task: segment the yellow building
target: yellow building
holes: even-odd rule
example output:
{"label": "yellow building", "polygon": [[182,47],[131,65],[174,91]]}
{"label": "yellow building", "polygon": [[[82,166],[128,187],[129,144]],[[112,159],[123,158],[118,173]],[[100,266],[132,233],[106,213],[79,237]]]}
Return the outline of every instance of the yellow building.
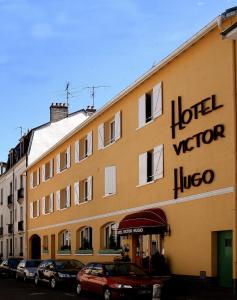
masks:
{"label": "yellow building", "polygon": [[75,258],[84,262],[112,260],[119,255],[120,247],[128,247],[130,258],[134,261],[152,268],[151,257],[158,251],[164,254],[169,263],[173,274],[196,276],[218,277],[221,285],[232,286],[232,278],[237,279],[236,222],[236,132],[236,39],[235,34],[236,10],[226,12],[209,24],[179,48],[145,74],[85,121],[27,168],[28,186],[27,192],[28,202],[27,233],[28,231],[28,257],[55,258]]}

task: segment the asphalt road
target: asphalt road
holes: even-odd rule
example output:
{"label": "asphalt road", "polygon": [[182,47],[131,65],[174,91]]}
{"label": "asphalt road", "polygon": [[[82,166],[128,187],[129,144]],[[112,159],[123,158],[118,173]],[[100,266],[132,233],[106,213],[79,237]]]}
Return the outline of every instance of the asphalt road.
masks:
{"label": "asphalt road", "polygon": [[[69,290],[62,288],[56,290],[52,290],[46,284],[42,284],[38,287],[35,287],[34,283],[30,282],[24,283],[25,282],[12,279],[0,278],[0,300],[37,300],[41,299],[46,300],[56,300],[79,299],[75,292],[73,290]],[[80,300],[97,300],[96,296],[86,295],[86,297],[81,297],[80,296]]]}

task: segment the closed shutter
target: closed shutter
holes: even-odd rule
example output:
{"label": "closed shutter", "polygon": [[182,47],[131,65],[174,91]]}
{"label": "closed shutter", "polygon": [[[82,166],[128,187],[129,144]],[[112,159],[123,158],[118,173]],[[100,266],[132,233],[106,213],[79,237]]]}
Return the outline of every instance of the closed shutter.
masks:
{"label": "closed shutter", "polygon": [[99,125],[98,128],[98,150],[103,149],[104,147],[104,123],[103,123]]}
{"label": "closed shutter", "polygon": [[53,176],[54,168],[54,161],[52,158],[50,161],[50,178],[54,177]]}
{"label": "closed shutter", "polygon": [[87,148],[88,146],[87,150],[87,154],[88,156],[92,155],[93,144],[92,135],[92,131],[90,131],[87,135]]}
{"label": "closed shutter", "polygon": [[40,200],[37,200],[37,217],[39,217],[40,213]]}
{"label": "closed shutter", "polygon": [[66,198],[67,196],[66,201],[66,207],[70,207],[70,186],[71,185],[67,186],[66,191]]}
{"label": "closed shutter", "polygon": [[59,190],[57,191],[56,192],[56,210],[60,210],[60,190]]}
{"label": "closed shutter", "polygon": [[139,157],[139,185],[142,185],[146,183],[147,181],[147,152],[140,154]]}
{"label": "closed shutter", "polygon": [[79,182],[75,182],[74,185],[74,203],[75,205],[79,205],[80,198],[78,197],[80,197],[79,194],[80,196],[79,191]]}
{"label": "closed shutter", "polygon": [[153,166],[154,168],[153,172],[154,176],[154,179],[158,179],[163,178],[163,144],[154,148],[154,162]]}
{"label": "closed shutter", "polygon": [[116,113],[115,116],[115,141],[119,139],[121,136],[121,115],[120,111]]}
{"label": "closed shutter", "polygon": [[45,197],[43,197],[42,200],[42,214],[45,215],[45,207],[46,209]]}
{"label": "closed shutter", "polygon": [[115,194],[116,192],[116,167],[114,166],[110,166],[112,167],[106,167],[105,170],[105,195]]}
{"label": "closed shutter", "polygon": [[30,175],[30,187],[32,190],[33,186],[33,171]]}
{"label": "closed shutter", "polygon": [[60,173],[60,153],[56,155],[56,172],[57,174]]}
{"label": "closed shutter", "polygon": [[66,151],[67,155],[66,154],[67,157],[67,168],[70,168],[71,163],[70,156],[70,146],[67,147],[67,153]]}
{"label": "closed shutter", "polygon": [[37,172],[37,185],[39,185],[40,181],[40,169],[38,167]]}
{"label": "closed shutter", "polygon": [[153,89],[152,102],[153,118],[159,117],[162,113],[162,82],[158,83]]}
{"label": "closed shutter", "polygon": [[138,126],[139,128],[144,126],[146,122],[146,118],[145,114],[146,110],[145,105],[146,101],[145,103],[146,98],[145,94],[143,95],[139,98],[138,105]]}
{"label": "closed shutter", "polygon": [[54,210],[54,195],[52,192],[50,195],[50,201],[49,208],[50,212],[53,212]]}
{"label": "closed shutter", "polygon": [[45,182],[45,164],[43,164],[42,167],[42,182]]}
{"label": "closed shutter", "polygon": [[31,202],[30,205],[30,218],[33,218],[33,202]]}
{"label": "closed shutter", "polygon": [[78,139],[75,143],[75,154],[74,152],[75,156],[75,163],[79,163],[80,159],[80,143]]}
{"label": "closed shutter", "polygon": [[87,201],[92,200],[92,183],[93,185],[92,180],[92,176],[89,176],[87,179],[87,183],[88,193],[88,197],[86,198],[89,200]]}

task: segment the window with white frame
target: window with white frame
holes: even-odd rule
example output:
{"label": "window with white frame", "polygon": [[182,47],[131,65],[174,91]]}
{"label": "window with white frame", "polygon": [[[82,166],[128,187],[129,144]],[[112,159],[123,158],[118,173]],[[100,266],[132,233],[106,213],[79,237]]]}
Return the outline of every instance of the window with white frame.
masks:
{"label": "window with white frame", "polygon": [[105,196],[107,196],[111,195],[116,194],[116,166],[107,166],[109,167],[105,167]]}
{"label": "window with white frame", "polygon": [[93,178],[94,177],[90,176],[85,179],[74,183],[74,201],[75,205],[78,205],[85,202],[92,200],[93,194]]}
{"label": "window with white frame", "polygon": [[42,213],[43,215],[48,214],[53,212],[54,204],[53,206],[54,202],[53,204],[54,199],[53,197],[53,193],[50,193],[52,194],[46,196],[42,198]]}
{"label": "window with white frame", "polygon": [[110,223],[105,225],[103,229],[104,237],[104,243],[103,248],[108,249],[118,249],[120,245],[119,239],[117,233],[118,224],[117,224],[113,222]]}
{"label": "window with white frame", "polygon": [[42,165],[42,182],[44,182],[49,179],[53,177],[53,159],[52,159],[46,163]]}
{"label": "window with white frame", "polygon": [[75,142],[75,163],[79,163],[82,160],[92,155],[93,147],[93,135],[91,130],[86,136]]}
{"label": "window with white frame", "polygon": [[68,168],[70,168],[71,162],[70,146],[68,146],[67,149],[66,149],[60,153],[57,154],[56,159],[56,172],[57,174]]}
{"label": "window with white frame", "polygon": [[160,145],[155,147],[155,148],[148,151],[139,155],[139,185],[143,185],[149,182],[151,182],[158,179],[163,178],[163,145]]}
{"label": "window with white frame", "polygon": [[79,230],[79,240],[80,238],[79,250],[91,250],[92,248],[92,228],[90,227],[83,227],[83,228]]}
{"label": "window with white frame", "polygon": [[71,250],[71,235],[69,230],[65,230],[61,232],[60,235],[59,241],[60,241],[59,249],[62,250]]}
{"label": "window with white frame", "polygon": [[144,94],[139,98],[138,103],[138,127],[140,128],[144,126],[149,122],[154,119],[158,117],[162,114],[162,82],[161,82],[154,86],[152,90]]}
{"label": "window with white frame", "polygon": [[57,191],[56,194],[56,209],[58,210],[66,208],[69,208],[71,204],[70,199],[70,185],[65,188]]}
{"label": "window with white frame", "polygon": [[36,200],[38,201],[31,202],[30,205],[30,218],[34,218],[39,217],[40,213],[40,200]]}
{"label": "window with white frame", "polygon": [[119,111],[110,119],[105,122],[106,123],[101,123],[98,127],[98,148],[99,150],[102,149],[108,145],[111,144],[121,138],[121,112]]}
{"label": "window with white frame", "polygon": [[33,188],[39,185],[40,183],[40,170],[38,167],[38,169],[32,172],[30,176],[30,184],[31,188]]}

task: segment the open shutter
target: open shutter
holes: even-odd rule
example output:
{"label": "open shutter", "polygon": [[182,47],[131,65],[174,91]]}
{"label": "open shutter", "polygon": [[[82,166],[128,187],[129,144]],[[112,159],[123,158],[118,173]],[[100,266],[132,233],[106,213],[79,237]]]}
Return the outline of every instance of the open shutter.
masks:
{"label": "open shutter", "polygon": [[40,213],[40,200],[37,200],[37,217],[39,217]]}
{"label": "open shutter", "polygon": [[71,163],[70,154],[70,146],[68,146],[67,149],[66,154],[67,152],[67,168],[70,168]]}
{"label": "open shutter", "polygon": [[159,117],[162,113],[162,82],[158,83],[153,89],[152,102],[153,118]]}
{"label": "open shutter", "polygon": [[45,215],[45,207],[46,209],[45,201],[45,197],[43,197],[42,200],[42,214]]}
{"label": "open shutter", "polygon": [[80,159],[80,143],[78,139],[75,143],[75,163],[79,163]]}
{"label": "open shutter", "polygon": [[139,98],[138,105],[138,126],[139,128],[144,126],[146,122],[145,117],[146,119],[145,114],[146,110],[145,105],[145,101],[146,97],[145,94],[143,95]]}
{"label": "open shutter", "polygon": [[33,171],[30,175],[30,187],[32,190],[33,186]]}
{"label": "open shutter", "polygon": [[56,192],[56,210],[60,210],[60,190],[59,190],[57,191]]}
{"label": "open shutter", "polygon": [[115,116],[115,141],[119,139],[121,135],[121,115],[120,111],[116,113]]}
{"label": "open shutter", "polygon": [[110,190],[111,194],[115,194],[116,192],[116,167],[114,166],[112,166],[110,170],[111,180],[111,185]]}
{"label": "open shutter", "polygon": [[88,146],[87,151],[87,156],[92,155],[93,142],[92,137],[92,131],[90,131],[87,135],[87,148]]}
{"label": "open shutter", "polygon": [[105,195],[115,194],[116,192],[116,167],[114,166],[110,166],[112,167],[106,167],[105,170]]}
{"label": "open shutter", "polygon": [[54,161],[52,158],[50,161],[50,178],[54,177],[53,176],[54,166]]}
{"label": "open shutter", "polygon": [[109,195],[110,180],[110,178],[109,167],[106,167],[105,170],[105,195]]}
{"label": "open shutter", "polygon": [[75,182],[74,185],[74,203],[75,205],[79,205],[79,200],[80,202],[79,195],[79,182]]}
{"label": "open shutter", "polygon": [[33,202],[31,202],[30,205],[30,218],[33,218]]}
{"label": "open shutter", "polygon": [[88,194],[87,199],[89,200],[87,201],[92,200],[92,176],[89,176],[87,179]]}
{"label": "open shutter", "polygon": [[144,153],[139,155],[139,185],[142,185],[146,183],[147,181],[147,152]]}
{"label": "open shutter", "polygon": [[163,144],[154,148],[154,162],[153,166],[154,170],[153,169],[154,179],[158,179],[163,178]]}
{"label": "open shutter", "polygon": [[42,167],[42,182],[45,182],[45,164],[43,164]]}
{"label": "open shutter", "polygon": [[52,192],[50,195],[50,206],[49,204],[50,208],[49,207],[50,212],[53,212],[54,208],[54,195]]}
{"label": "open shutter", "polygon": [[67,186],[66,191],[66,195],[67,199],[66,200],[66,207],[70,207],[70,186],[71,185]]}
{"label": "open shutter", "polygon": [[103,123],[99,125],[98,128],[98,150],[103,149],[104,147],[104,123]]}
{"label": "open shutter", "polygon": [[56,155],[56,172],[57,174],[60,173],[60,153]]}
{"label": "open shutter", "polygon": [[38,167],[37,172],[37,185],[39,185],[40,181],[40,169]]}

